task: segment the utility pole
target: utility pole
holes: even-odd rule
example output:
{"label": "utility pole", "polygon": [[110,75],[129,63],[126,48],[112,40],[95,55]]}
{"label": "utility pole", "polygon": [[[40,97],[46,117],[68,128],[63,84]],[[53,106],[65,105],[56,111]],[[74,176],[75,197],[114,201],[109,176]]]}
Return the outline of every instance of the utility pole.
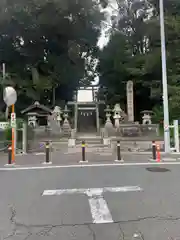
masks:
{"label": "utility pole", "polygon": [[161,51],[162,69],[162,77],[163,95],[163,101],[164,119],[164,140],[165,152],[168,153],[170,152],[170,140],[169,121],[169,115],[168,98],[167,75],[166,56],[165,36],[164,17],[164,11],[163,0],[159,0],[160,16],[160,26],[161,44]]}
{"label": "utility pole", "polygon": [[56,88],[57,87],[53,86],[52,91],[52,103],[53,107],[55,107],[56,101]]}
{"label": "utility pole", "polygon": [[[2,70],[3,80],[3,84],[5,84],[6,76],[6,66],[4,62],[2,65]],[[9,109],[9,108],[10,107],[6,106],[5,118],[8,119]]]}

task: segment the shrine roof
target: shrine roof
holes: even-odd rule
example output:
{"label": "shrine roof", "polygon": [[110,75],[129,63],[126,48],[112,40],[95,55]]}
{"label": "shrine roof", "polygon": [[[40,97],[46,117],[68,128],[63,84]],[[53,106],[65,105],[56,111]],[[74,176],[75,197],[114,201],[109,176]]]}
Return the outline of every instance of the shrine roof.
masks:
{"label": "shrine roof", "polygon": [[154,112],[152,110],[145,110],[141,111],[142,115],[143,113],[146,114],[144,113],[151,114]]}
{"label": "shrine roof", "polygon": [[36,102],[33,104],[21,111],[21,114],[25,114],[29,112],[33,111],[37,110],[35,111],[41,110],[49,114],[52,114],[52,110],[49,108],[43,105],[38,102]]}

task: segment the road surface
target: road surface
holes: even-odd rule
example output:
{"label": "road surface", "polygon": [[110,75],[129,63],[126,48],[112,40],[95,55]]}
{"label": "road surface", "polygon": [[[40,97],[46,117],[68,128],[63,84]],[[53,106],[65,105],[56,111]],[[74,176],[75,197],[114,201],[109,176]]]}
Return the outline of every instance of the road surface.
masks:
{"label": "road surface", "polygon": [[84,167],[78,166],[74,167],[72,166],[47,169],[30,169],[0,170],[0,189],[1,193],[0,210],[0,229],[1,239],[18,240],[60,240],[133,240],[131,239],[159,240],[180,239],[180,189],[179,185],[180,175],[180,165],[171,164],[169,165],[131,165],[120,166],[116,165],[108,166],[90,166]]}

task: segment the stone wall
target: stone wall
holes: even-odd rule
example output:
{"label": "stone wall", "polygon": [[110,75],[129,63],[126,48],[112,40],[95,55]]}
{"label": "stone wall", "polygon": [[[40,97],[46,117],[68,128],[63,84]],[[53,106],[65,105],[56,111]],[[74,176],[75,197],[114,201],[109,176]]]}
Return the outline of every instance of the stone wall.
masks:
{"label": "stone wall", "polygon": [[[159,126],[155,124],[147,125],[145,125],[133,123],[131,125],[131,123],[129,124],[120,124],[120,127],[117,129],[113,128],[109,129],[104,129],[104,133],[105,133],[107,137],[114,137],[112,136],[121,137],[129,137],[133,138],[138,137],[150,137],[150,138],[154,137],[159,136]],[[103,130],[102,131],[103,133]]]}

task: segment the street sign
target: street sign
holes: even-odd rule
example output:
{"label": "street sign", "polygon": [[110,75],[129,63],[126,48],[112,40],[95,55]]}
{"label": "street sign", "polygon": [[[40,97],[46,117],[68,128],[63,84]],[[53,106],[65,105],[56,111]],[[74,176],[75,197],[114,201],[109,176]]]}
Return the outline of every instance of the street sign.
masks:
{"label": "street sign", "polygon": [[12,87],[8,86],[10,87],[6,87],[4,90],[3,95],[3,99],[6,104],[8,107],[16,103],[17,99],[17,95],[16,90]]}
{"label": "street sign", "polygon": [[14,128],[16,127],[16,114],[15,113],[11,113],[11,127]]}

